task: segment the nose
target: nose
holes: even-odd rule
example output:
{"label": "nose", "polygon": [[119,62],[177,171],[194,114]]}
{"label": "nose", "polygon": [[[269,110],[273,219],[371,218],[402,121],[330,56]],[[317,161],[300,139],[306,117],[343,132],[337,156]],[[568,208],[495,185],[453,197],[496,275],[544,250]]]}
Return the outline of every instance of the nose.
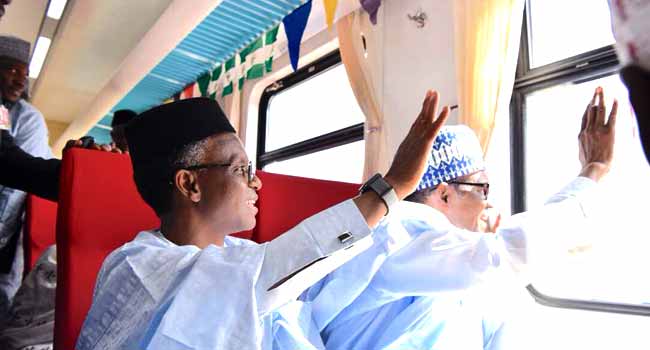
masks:
{"label": "nose", "polygon": [[249,187],[253,188],[254,190],[259,191],[262,187],[262,182],[256,174],[253,178],[253,180],[249,182]]}
{"label": "nose", "polygon": [[20,89],[24,89],[26,85],[26,77],[19,74],[17,75],[12,76],[11,83],[16,87]]}

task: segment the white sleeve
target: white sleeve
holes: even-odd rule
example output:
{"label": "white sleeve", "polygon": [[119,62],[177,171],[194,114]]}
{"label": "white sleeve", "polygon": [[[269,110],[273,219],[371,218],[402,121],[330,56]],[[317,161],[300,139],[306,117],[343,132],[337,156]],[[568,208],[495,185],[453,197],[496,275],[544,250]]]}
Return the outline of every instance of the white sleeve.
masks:
{"label": "white sleeve", "polygon": [[257,281],[256,288],[259,313],[264,314],[291,300],[296,299],[303,291],[340,266],[369,247],[372,243],[369,228],[365,220],[352,200],[347,200],[305,220],[295,227],[272,241],[265,244],[265,253]]}
{"label": "white sleeve", "polygon": [[553,197],[541,208],[514,216],[503,225],[496,234],[487,234],[462,230],[451,226],[441,229],[433,228],[420,234],[410,243],[390,256],[379,271],[371,286],[378,295],[389,295],[393,297],[425,295],[462,289],[472,286],[493,273],[511,269],[520,270],[529,260],[530,245],[542,245],[547,246],[564,245],[571,241],[570,236],[582,233],[581,227],[587,217],[587,205],[596,182],[583,178],[578,178]]}

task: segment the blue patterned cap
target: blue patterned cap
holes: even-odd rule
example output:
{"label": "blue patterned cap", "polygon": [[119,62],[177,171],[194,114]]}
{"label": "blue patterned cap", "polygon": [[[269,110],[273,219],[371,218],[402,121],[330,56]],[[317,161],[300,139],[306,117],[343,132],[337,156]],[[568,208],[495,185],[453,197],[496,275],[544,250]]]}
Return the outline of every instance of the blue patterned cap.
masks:
{"label": "blue patterned cap", "polygon": [[482,149],[475,133],[468,127],[464,125],[457,125],[453,126],[446,126],[441,129],[434,142],[425,172],[416,190],[421,190],[427,188],[434,187],[441,183],[480,171],[485,169]]}
{"label": "blue patterned cap", "polygon": [[6,57],[11,58],[20,62],[27,64],[29,63],[30,47],[30,43],[26,41],[16,37],[12,36],[0,36],[0,57]]}

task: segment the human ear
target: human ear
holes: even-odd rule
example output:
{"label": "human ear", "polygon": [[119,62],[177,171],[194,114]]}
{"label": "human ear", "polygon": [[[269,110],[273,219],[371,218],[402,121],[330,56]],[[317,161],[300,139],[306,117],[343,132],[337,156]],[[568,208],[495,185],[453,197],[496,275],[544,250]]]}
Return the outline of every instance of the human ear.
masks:
{"label": "human ear", "polygon": [[448,204],[449,188],[448,184],[443,182],[437,186],[436,191],[441,201],[445,203],[446,204]]}
{"label": "human ear", "polygon": [[198,178],[194,172],[188,170],[182,169],[177,171],[174,177],[174,184],[176,188],[183,196],[187,198],[194,203],[198,203],[201,198],[201,192],[199,183]]}

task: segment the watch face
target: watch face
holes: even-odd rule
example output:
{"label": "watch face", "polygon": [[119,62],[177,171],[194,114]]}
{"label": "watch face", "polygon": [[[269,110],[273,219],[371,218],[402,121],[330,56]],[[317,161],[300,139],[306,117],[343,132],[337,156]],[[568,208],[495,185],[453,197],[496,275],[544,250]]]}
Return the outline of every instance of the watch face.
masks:
{"label": "watch face", "polygon": [[369,190],[374,187],[373,184],[375,184],[378,179],[381,179],[381,174],[377,173],[374,175],[368,180],[364,183],[360,189],[360,192],[363,193]]}

